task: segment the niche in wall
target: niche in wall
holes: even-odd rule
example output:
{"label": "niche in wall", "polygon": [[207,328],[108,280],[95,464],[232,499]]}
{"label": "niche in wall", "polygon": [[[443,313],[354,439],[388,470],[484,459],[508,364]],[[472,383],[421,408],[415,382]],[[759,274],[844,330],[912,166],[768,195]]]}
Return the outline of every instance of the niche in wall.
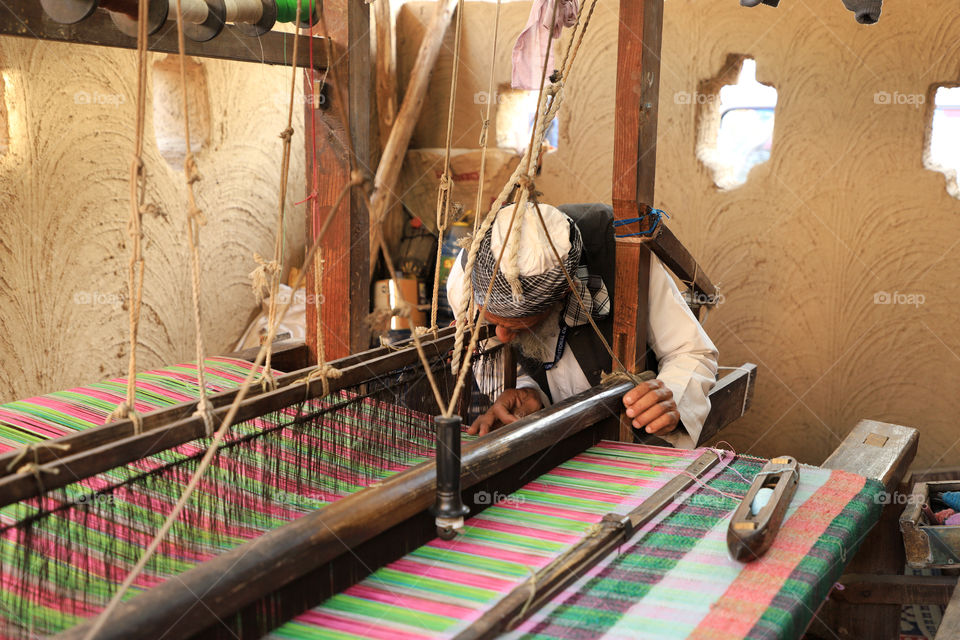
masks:
{"label": "niche in wall", "polygon": [[[156,143],[161,154],[174,169],[181,170],[184,164],[186,153],[179,58],[174,55],[168,55],[154,62],[152,69],[153,109],[153,122]],[[201,62],[186,58],[186,73],[189,122],[192,154],[198,154],[209,141],[210,115],[205,69]]]}
{"label": "niche in wall", "polygon": [[955,198],[960,198],[960,86],[941,85],[933,87],[933,100],[929,114],[923,163],[927,169],[942,172],[946,178],[946,187],[949,194]]}
{"label": "niche in wall", "polygon": [[712,171],[715,184],[722,189],[731,189],[744,185],[753,167],[769,160],[773,141],[775,108],[777,103],[777,90],[772,86],[758,82],[756,78],[757,64],[755,60],[742,54],[728,57],[723,71],[714,78],[701,83],[697,93],[679,92],[674,96],[675,103],[697,109],[698,132],[697,157]]}

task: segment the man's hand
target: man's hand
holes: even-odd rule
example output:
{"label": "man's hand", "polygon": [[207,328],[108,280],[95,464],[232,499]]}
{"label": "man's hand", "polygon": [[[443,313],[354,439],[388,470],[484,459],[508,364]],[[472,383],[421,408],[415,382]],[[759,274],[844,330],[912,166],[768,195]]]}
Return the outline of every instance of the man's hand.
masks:
{"label": "man's hand", "polygon": [[623,400],[626,410],[627,417],[632,418],[632,425],[638,429],[645,429],[649,434],[661,435],[672,432],[677,426],[679,422],[679,414],[671,391],[658,378],[638,385],[624,395]]}
{"label": "man's hand", "polygon": [[540,396],[535,390],[527,388],[509,389],[502,393],[488,411],[478,418],[466,432],[470,435],[485,435],[498,427],[510,424],[542,408]]}

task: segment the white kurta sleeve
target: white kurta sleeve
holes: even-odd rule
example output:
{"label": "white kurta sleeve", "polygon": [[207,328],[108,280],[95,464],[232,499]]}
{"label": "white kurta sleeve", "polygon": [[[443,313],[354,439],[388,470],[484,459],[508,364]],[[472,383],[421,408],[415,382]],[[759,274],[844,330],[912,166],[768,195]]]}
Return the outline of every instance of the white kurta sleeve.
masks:
{"label": "white kurta sleeve", "polygon": [[659,379],[671,390],[677,405],[681,423],[675,431],[662,437],[678,448],[691,448],[695,445],[710,409],[709,393],[716,381],[718,351],[688,307],[674,281],[658,258],[651,254],[650,282],[648,300],[648,341],[659,362]]}

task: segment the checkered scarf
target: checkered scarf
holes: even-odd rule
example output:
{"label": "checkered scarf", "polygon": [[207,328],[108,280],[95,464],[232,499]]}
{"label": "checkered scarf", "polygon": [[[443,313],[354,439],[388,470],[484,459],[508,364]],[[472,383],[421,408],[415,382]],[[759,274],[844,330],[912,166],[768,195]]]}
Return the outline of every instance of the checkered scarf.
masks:
{"label": "checkered scarf", "polygon": [[565,298],[564,321],[571,328],[588,323],[588,312],[595,319],[605,318],[610,312],[609,294],[600,276],[590,274],[586,266],[579,263],[584,244],[577,226],[570,220],[570,249],[564,261],[564,265],[574,282],[585,307],[581,306],[576,296],[567,295],[569,288],[562,268],[558,265],[541,274],[519,277],[522,294],[518,299],[514,297],[510,284],[500,270],[494,275],[496,257],[491,248],[492,230],[488,230],[482,239],[472,274],[472,281],[475,304],[482,306],[492,277],[493,287],[486,308],[489,313],[506,318],[526,317],[541,313]]}

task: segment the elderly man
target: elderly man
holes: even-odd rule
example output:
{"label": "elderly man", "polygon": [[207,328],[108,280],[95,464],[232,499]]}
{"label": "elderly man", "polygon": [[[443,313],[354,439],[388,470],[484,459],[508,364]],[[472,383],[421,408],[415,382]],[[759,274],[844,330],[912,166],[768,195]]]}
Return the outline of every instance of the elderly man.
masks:
{"label": "elderly man", "polygon": [[[473,296],[477,306],[483,306],[490,281],[494,278],[493,291],[486,307],[486,321],[496,326],[496,339],[517,345],[519,369],[516,389],[504,391],[488,411],[471,425],[469,433],[482,434],[596,385],[604,372],[611,370],[611,358],[586,317],[589,312],[610,344],[612,335],[612,301],[614,297],[615,247],[612,209],[605,205],[564,205],[560,209],[544,204],[538,205],[556,252],[552,248],[532,202],[508,242],[519,241],[515,270],[524,295],[516,297],[502,269],[494,275],[494,267],[508,229],[513,206],[505,206],[483,238],[472,275]],[[694,446],[710,408],[708,394],[716,380],[717,350],[685,303],[673,279],[655,256],[651,256],[648,308],[649,350],[657,359],[658,378],[638,385],[623,396],[625,411],[636,430],[642,430],[685,449]],[[447,290],[452,307],[459,311],[464,291],[466,253],[462,251],[448,277]],[[574,281],[583,303],[573,295],[556,257],[558,253]],[[508,265],[510,246],[501,264]]]}

